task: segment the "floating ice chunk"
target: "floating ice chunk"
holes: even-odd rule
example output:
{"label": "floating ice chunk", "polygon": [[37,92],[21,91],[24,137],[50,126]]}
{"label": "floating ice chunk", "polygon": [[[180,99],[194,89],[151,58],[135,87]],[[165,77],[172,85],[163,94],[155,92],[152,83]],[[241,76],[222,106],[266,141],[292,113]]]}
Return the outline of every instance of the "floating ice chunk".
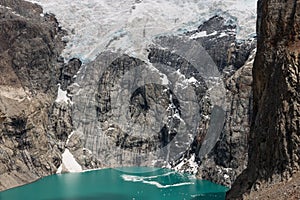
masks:
{"label": "floating ice chunk", "polygon": [[158,188],[165,188],[176,187],[186,185],[190,185],[195,183],[192,182],[187,182],[179,183],[168,185],[163,185],[158,182],[154,181],[142,181],[143,183],[153,185],[157,187]]}
{"label": "floating ice chunk", "polygon": [[[136,182],[142,182],[142,183],[156,186],[158,188],[165,188],[176,187],[186,185],[190,185],[195,183],[192,182],[187,182],[179,183],[164,185],[156,181],[151,180],[152,178],[156,178],[160,176],[161,175],[156,176],[146,177],[140,176],[126,175],[122,175],[123,180],[127,181]],[[166,174],[164,175],[168,175],[170,174]]]}

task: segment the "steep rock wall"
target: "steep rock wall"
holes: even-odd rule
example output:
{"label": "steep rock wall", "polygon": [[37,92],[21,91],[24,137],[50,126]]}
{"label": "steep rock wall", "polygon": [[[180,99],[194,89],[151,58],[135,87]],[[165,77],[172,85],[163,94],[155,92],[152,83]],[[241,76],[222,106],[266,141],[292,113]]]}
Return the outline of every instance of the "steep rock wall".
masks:
{"label": "steep rock wall", "polygon": [[61,162],[61,151],[58,145],[58,137],[57,132],[49,133],[49,115],[53,110],[52,106],[56,96],[59,79],[59,69],[62,63],[58,61],[59,56],[65,44],[60,41],[64,33],[60,28],[55,18],[51,15],[40,16],[42,9],[40,6],[23,1],[12,1],[0,0],[0,70],[1,74],[0,81],[0,169],[0,190],[6,189],[12,187],[32,181],[44,176],[55,173]]}
{"label": "steep rock wall", "polygon": [[250,138],[249,157],[247,168],[237,180],[228,194],[228,199],[240,199],[244,197],[252,190],[256,190],[265,187],[270,183],[275,183],[286,180],[299,170],[299,146],[300,142],[299,138],[300,128],[300,93],[299,52],[300,48],[299,34],[300,30],[299,26],[300,22],[300,2],[295,0],[260,0],[258,3],[258,20],[257,24],[258,42],[257,52],[254,65],[253,74],[254,79],[253,86],[254,107]]}

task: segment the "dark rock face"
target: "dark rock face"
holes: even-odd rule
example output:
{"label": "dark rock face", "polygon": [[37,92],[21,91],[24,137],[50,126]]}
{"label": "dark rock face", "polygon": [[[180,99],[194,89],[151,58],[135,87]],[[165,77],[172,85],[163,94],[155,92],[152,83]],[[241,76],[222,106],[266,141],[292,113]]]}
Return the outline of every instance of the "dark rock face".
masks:
{"label": "dark rock face", "polygon": [[[214,60],[220,71],[221,71],[229,64],[230,60],[228,56],[228,50],[232,47],[233,50],[235,44],[236,38],[236,25],[233,21],[227,22],[226,21],[223,17],[219,16],[215,16],[202,24],[202,25],[198,27],[198,30],[191,32],[188,33],[188,35],[197,33],[198,32],[202,32],[206,31],[207,37],[196,38],[198,39],[196,40],[200,40],[203,46],[208,52],[211,56],[213,60]],[[225,35],[222,37],[218,37],[223,33]]]}
{"label": "dark rock face", "polygon": [[300,13],[298,1],[286,1],[260,0],[258,3],[258,20],[257,24],[258,38],[258,44],[253,73],[253,114],[250,137],[249,158],[247,169],[238,178],[229,192],[227,198],[230,199],[241,199],[247,195],[251,190],[265,187],[270,184],[285,180],[292,176],[297,171],[299,171],[299,142],[300,125],[299,121],[300,117],[299,60],[299,35]]}
{"label": "dark rock face", "polygon": [[55,173],[61,162],[61,150],[57,144],[60,137],[56,131],[49,135],[49,114],[55,98],[59,79],[59,69],[61,64],[57,59],[65,44],[61,42],[61,37],[65,34],[60,29],[56,20],[52,15],[40,16],[42,10],[40,6],[23,1],[10,1],[0,0],[0,69],[1,73],[0,84],[0,98],[1,102],[0,109],[1,116],[0,133],[0,190],[5,189],[32,181],[44,176]]}
{"label": "dark rock face", "polygon": [[[197,38],[195,39],[201,42],[203,47],[205,48],[216,64],[221,73],[224,71],[228,73],[228,68],[231,64],[232,67],[231,72],[235,71],[244,65],[250,55],[251,51],[255,48],[255,42],[250,41],[237,41],[236,36],[236,31],[237,27],[235,19],[229,16],[215,16],[207,21],[200,25],[197,30],[186,33],[187,35],[191,35],[196,34],[200,32],[206,32],[207,36]],[[232,75],[232,73],[229,74]]]}
{"label": "dark rock face", "polygon": [[[29,5],[26,3],[21,4],[21,0],[18,4],[8,4],[5,0],[1,5],[9,7],[12,5],[17,8],[17,10],[9,9],[2,9],[1,26],[1,47],[2,47],[1,52],[4,57],[0,60],[4,60],[3,65],[11,66],[16,75],[24,87],[28,88],[29,92],[35,93],[38,92],[51,92],[53,95],[56,91],[53,85],[57,84],[57,68],[59,68],[52,63],[56,62],[56,59],[64,45],[60,40],[60,39],[64,33],[60,29],[56,20],[53,15],[46,15],[43,19],[39,16],[41,8],[36,5],[34,5],[26,15],[30,18],[22,18],[22,14]],[[44,82],[40,82],[42,78]],[[21,9],[20,13],[17,12]]]}
{"label": "dark rock face", "polygon": [[1,122],[0,127],[0,190],[17,186],[57,172],[58,168],[62,166],[62,172],[67,171],[62,164],[62,155],[66,147],[80,156],[76,157],[83,169],[100,167],[100,162],[92,156],[88,150],[83,149],[83,145],[79,139],[74,136],[72,142],[67,143],[69,137],[73,130],[72,104],[61,100],[56,100],[59,83],[60,90],[65,91],[74,81],[82,62],[74,57],[66,65],[60,55],[65,45],[61,38],[67,33],[61,29],[55,17],[51,14],[42,15],[42,9],[39,5],[19,0],[8,1],[0,0],[0,70],[1,74],[0,81],[0,98],[1,102],[0,109]]}
{"label": "dark rock face", "polygon": [[65,65],[61,69],[60,77],[61,83],[61,89],[63,90],[67,90],[67,87],[71,85],[75,81],[76,77],[76,75],[82,64],[82,63],[79,59],[75,58],[73,58]]}

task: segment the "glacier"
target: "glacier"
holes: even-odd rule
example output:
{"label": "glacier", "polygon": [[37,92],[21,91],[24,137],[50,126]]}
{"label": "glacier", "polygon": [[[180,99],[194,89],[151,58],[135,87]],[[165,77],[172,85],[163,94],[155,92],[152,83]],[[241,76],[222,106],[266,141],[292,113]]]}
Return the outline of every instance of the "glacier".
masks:
{"label": "glacier", "polygon": [[232,17],[238,25],[237,36],[238,40],[247,38],[255,33],[256,9],[256,0],[120,0],[116,1],[110,0],[30,0],[31,2],[41,4],[45,13],[54,13],[62,27],[68,31],[69,35],[64,38],[68,43],[62,55],[66,62],[72,58],[76,57],[81,59],[83,63],[87,63],[95,59],[97,55],[105,50],[120,51],[136,57],[143,57],[143,50],[152,40],[155,36],[167,34],[178,34],[190,30],[195,29],[206,20],[216,15],[224,15]]}

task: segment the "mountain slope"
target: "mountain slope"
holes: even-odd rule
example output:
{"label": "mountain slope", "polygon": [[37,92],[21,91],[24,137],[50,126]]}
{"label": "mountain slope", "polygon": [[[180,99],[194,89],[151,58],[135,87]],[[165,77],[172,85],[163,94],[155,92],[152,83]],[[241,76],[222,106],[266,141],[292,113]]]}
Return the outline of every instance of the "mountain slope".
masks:
{"label": "mountain slope", "polygon": [[[51,135],[48,128],[50,120],[51,106],[56,96],[57,87],[56,85],[59,79],[59,67],[62,63],[58,61],[59,55],[64,47],[64,43],[60,41],[64,33],[59,27],[53,15],[46,15],[43,19],[40,15],[42,8],[37,5],[22,1],[10,1],[0,0],[0,41],[1,45],[0,50],[0,68],[1,72],[0,85],[0,113],[1,117],[0,124],[0,190],[6,189],[12,187],[32,181],[55,172],[61,161],[61,152],[58,146],[58,138],[54,131]],[[64,124],[67,132],[68,124]]]}
{"label": "mountain slope", "polygon": [[[253,1],[157,1],[69,1],[38,1],[49,11],[57,13],[58,21],[69,31],[67,36],[52,14],[43,13],[40,6],[19,0],[10,1],[0,0],[2,31],[0,35],[2,45],[0,49],[2,60],[1,66],[8,75],[2,77],[0,92],[3,100],[0,147],[4,153],[0,155],[1,165],[1,183],[3,189],[26,183],[46,175],[55,173],[81,171],[86,169],[130,165],[164,166],[196,174],[200,177],[229,186],[244,168],[247,161],[247,146],[250,118],[252,111],[251,80],[252,57],[256,42],[252,35],[255,18]],[[17,26],[9,26],[12,20]],[[19,91],[17,97],[13,91]],[[67,42],[66,48],[61,52]]]}

